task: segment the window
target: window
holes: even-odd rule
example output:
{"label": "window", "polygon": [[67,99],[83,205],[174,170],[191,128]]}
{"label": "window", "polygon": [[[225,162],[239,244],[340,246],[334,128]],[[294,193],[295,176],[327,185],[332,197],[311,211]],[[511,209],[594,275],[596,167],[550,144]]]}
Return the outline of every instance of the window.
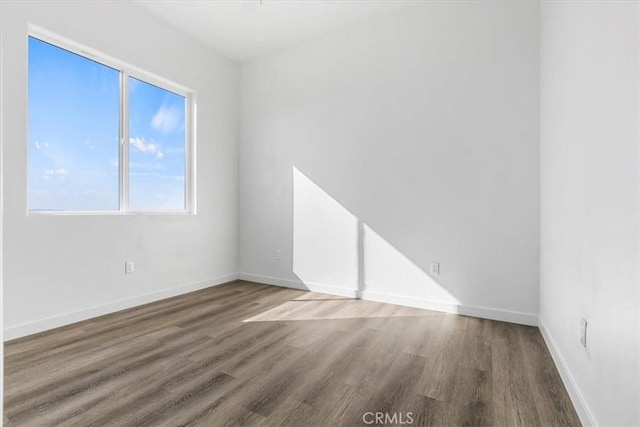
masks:
{"label": "window", "polygon": [[28,41],[29,54],[28,139],[28,209],[30,213],[74,212],[192,212],[190,160],[191,147],[190,134],[191,93],[149,75],[81,51],[75,52],[70,48],[52,44],[44,37],[31,35]]}

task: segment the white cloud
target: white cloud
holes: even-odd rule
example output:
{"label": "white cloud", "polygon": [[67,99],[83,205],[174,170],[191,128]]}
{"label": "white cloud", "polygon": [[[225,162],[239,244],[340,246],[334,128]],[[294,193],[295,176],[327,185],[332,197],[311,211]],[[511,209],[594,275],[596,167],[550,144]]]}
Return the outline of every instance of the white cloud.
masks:
{"label": "white cloud", "polygon": [[56,169],[48,169],[43,172],[47,175],[66,175],[68,172],[68,170],[63,168],[58,168]]}
{"label": "white cloud", "polygon": [[68,174],[68,170],[63,168],[59,168],[55,169],[48,169],[44,170],[44,177],[49,178],[47,177],[56,176],[63,177],[67,175]]}
{"label": "white cloud", "polygon": [[41,143],[37,141],[36,140],[35,145],[36,149],[38,150],[45,149],[49,148],[49,143],[47,142]]}
{"label": "white cloud", "polygon": [[156,159],[161,160],[164,156],[164,152],[160,151],[160,147],[155,143],[151,141],[147,141],[146,139],[137,137],[130,137],[130,145],[140,152],[145,153],[152,154]]}
{"label": "white cloud", "polygon": [[177,129],[180,124],[180,113],[177,108],[172,106],[170,107],[162,106],[154,115],[151,122],[151,126],[157,131],[166,134],[170,133]]}
{"label": "white cloud", "polygon": [[152,142],[147,142],[144,138],[130,137],[130,145],[137,149],[139,151],[145,153],[155,154],[158,150],[158,146]]}

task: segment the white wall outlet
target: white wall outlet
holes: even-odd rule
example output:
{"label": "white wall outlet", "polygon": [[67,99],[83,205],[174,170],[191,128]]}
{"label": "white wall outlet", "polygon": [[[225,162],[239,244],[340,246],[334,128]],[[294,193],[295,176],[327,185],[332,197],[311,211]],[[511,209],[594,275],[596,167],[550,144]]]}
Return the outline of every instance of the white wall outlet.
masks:
{"label": "white wall outlet", "polygon": [[436,276],[440,274],[440,263],[438,262],[431,262],[431,274]]}
{"label": "white wall outlet", "polygon": [[580,324],[580,341],[582,345],[586,348],[587,346],[587,320],[583,318],[582,317]]}
{"label": "white wall outlet", "polygon": [[275,258],[276,260],[280,260],[281,258],[281,252],[278,250],[276,250],[275,253]]}
{"label": "white wall outlet", "polygon": [[133,274],[134,272],[134,262],[125,262],[125,274]]}

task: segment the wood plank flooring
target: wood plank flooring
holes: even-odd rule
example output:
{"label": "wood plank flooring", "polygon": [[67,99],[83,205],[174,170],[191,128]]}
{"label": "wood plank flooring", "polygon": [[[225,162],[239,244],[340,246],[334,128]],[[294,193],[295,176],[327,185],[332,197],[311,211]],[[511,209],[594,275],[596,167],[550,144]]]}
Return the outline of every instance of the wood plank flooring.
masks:
{"label": "wood plank flooring", "polygon": [[556,426],[576,426],[580,424],[542,338],[537,328],[244,282],[238,282],[168,299],[9,342],[5,346],[5,426],[165,426],[192,425],[215,426],[232,425],[265,426],[358,426],[376,420],[376,412],[389,414],[376,425],[397,425],[412,420],[414,426]]}

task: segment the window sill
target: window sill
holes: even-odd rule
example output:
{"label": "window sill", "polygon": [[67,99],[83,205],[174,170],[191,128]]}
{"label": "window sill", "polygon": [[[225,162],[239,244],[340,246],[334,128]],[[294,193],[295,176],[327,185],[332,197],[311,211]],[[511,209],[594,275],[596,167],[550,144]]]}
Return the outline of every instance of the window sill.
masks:
{"label": "window sill", "polygon": [[41,217],[52,216],[195,216],[196,212],[182,211],[165,211],[167,212],[141,211],[124,212],[116,211],[112,212],[106,211],[84,211],[80,212],[70,211],[28,211],[27,216]]}

